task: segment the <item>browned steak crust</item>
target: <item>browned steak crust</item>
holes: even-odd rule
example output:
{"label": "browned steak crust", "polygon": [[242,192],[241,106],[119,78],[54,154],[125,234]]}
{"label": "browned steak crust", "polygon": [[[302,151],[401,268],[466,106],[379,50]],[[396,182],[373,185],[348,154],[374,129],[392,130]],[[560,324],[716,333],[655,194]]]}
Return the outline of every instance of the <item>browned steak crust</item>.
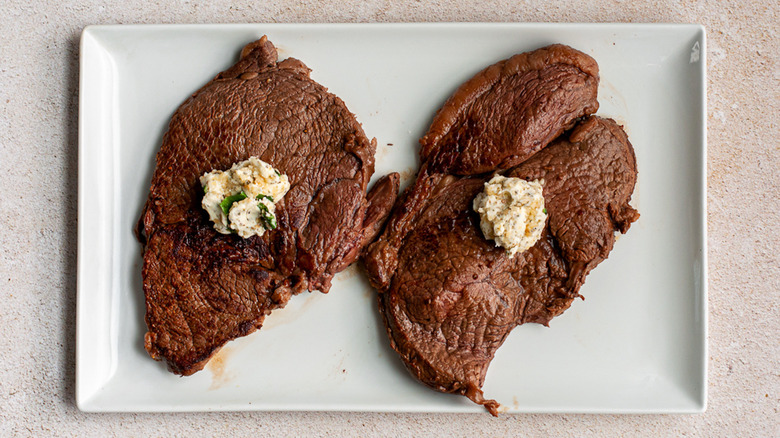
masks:
{"label": "browned steak crust", "polygon": [[427,133],[421,140],[421,160],[427,163],[430,172],[463,175],[473,175],[511,167],[522,162],[574,125],[577,118],[597,112],[598,65],[592,58],[567,46],[557,44],[530,52],[519,54],[488,67],[460,86],[436,114]]}
{"label": "browned steak crust", "polygon": [[[536,118],[556,121],[530,128],[517,116],[526,138],[537,138],[540,144],[516,142],[501,148],[480,147],[474,140],[460,140],[476,148],[462,159],[446,136],[438,136],[440,143],[426,150],[445,150],[455,158],[437,162],[442,153],[425,154],[430,133],[423,138],[423,163],[420,175],[398,203],[381,237],[368,248],[364,261],[372,283],[379,291],[379,304],[391,343],[415,378],[437,390],[465,395],[497,415],[498,402],[484,399],[481,389],[490,360],[513,328],[527,322],[546,324],[569,307],[588,273],[607,256],[613,245],[615,230],[625,232],[639,214],[628,204],[636,181],[637,169],[633,150],[623,130],[612,120],[589,116],[565,136],[548,145],[551,133],[559,133],[583,112],[598,107],[590,104],[572,111],[543,106],[532,111]],[[529,180],[544,178],[544,197],[549,216],[541,239],[530,249],[512,258],[481,235],[478,215],[472,211],[472,201],[492,174],[464,177],[453,174],[475,174],[501,168],[509,157],[523,157],[504,174]],[[513,103],[524,96],[543,96],[549,91],[535,88],[529,91],[522,88],[494,96],[498,106],[526,108],[526,102]],[[561,76],[542,85],[554,91],[579,89],[574,85],[591,81]],[[554,46],[564,59],[582,59],[587,56],[568,47]],[[438,113],[431,130],[438,132],[442,110]],[[447,173],[439,171],[443,162],[454,163]],[[533,58],[552,49],[548,48],[522,56]],[[448,108],[448,112],[463,113],[466,109]],[[445,104],[452,106],[455,96]]]}
{"label": "browned steak crust", "polygon": [[[277,52],[265,37],[243,48],[239,62],[215,78],[185,101],[173,115],[159,152],[147,202],[140,221],[141,239],[145,242],[143,276],[148,332],[145,337],[145,347],[153,358],[166,361],[170,370],[186,376],[202,369],[211,355],[228,341],[260,328],[267,313],[286,304],[291,296],[310,289],[327,293],[333,276],[354,261],[365,244],[376,235],[397,194],[398,176],[394,174],[379,181],[367,196],[366,188],[374,169],[375,141],[369,141],[355,118],[340,99],[309,78],[309,69],[301,62],[292,58],[277,63]],[[290,177],[291,189],[277,205],[278,229],[248,239],[216,233],[200,205],[202,191],[198,178],[205,172],[226,167],[256,155]]]}

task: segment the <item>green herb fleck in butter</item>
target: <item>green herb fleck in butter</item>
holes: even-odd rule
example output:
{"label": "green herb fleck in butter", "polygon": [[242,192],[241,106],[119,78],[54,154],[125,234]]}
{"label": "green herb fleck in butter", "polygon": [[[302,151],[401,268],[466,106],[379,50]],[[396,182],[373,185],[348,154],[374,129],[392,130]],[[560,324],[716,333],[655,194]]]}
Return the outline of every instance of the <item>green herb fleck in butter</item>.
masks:
{"label": "green herb fleck in butter", "polygon": [[288,177],[257,157],[251,157],[246,160],[235,164],[227,171],[216,170],[204,174],[200,179],[204,194],[201,205],[208,214],[216,230],[223,234],[235,233],[244,238],[263,235],[265,231],[277,228],[277,222],[275,214],[275,206],[290,189]]}

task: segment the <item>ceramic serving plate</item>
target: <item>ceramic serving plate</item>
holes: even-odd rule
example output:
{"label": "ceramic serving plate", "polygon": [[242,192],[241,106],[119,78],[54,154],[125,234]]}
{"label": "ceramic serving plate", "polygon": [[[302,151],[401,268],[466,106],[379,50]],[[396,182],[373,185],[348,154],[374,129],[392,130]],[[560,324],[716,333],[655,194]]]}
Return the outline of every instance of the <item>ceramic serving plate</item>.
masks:
{"label": "ceramic serving plate", "polygon": [[438,393],[413,380],[389,346],[371,287],[357,265],[337,275],[329,294],[305,293],[292,299],[288,307],[271,315],[261,331],[229,343],[202,371],[184,379],[168,372],[162,363],[151,360],[143,348],[144,302],[141,281],[141,247],[132,232],[147,195],[157,152],[172,112],[195,90],[236,61],[241,47],[265,34],[277,45],[281,57],[299,57],[313,70],[311,76],[341,98],[362,123],[368,136],[378,139],[375,177],[399,170],[405,187],[417,169],[418,142],[435,112],[456,87],[484,67],[512,55],[553,43],[566,43],[593,56],[600,65],[599,113],[623,123],[636,152],[640,175],[632,203],[642,215],[627,235],[619,237],[609,258],[590,274],[581,292],[585,297],[546,327],[530,324],[516,328],[493,360],[484,387],[486,397],[497,399],[508,412],[702,412],[706,407],[707,310],[705,194],[706,186],[705,31],[697,25],[573,24],[244,24],[234,25],[96,26],[85,28],[81,41],[79,148],[79,228],[77,364],[77,403],[86,411],[302,410],[453,412],[484,412],[464,397]]}

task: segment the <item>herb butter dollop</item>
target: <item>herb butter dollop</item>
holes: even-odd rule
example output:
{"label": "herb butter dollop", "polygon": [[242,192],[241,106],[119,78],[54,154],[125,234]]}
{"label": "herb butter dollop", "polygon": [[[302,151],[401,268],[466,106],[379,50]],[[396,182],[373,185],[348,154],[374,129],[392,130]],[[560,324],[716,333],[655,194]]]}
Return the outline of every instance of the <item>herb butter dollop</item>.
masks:
{"label": "herb butter dollop", "polygon": [[236,163],[227,171],[216,170],[206,173],[199,179],[205,193],[201,204],[218,232],[225,234],[235,233],[244,238],[256,235],[261,236],[267,230],[275,229],[277,225],[275,213],[275,206],[290,188],[288,177],[257,157],[251,157],[244,161]]}
{"label": "herb butter dollop", "polygon": [[480,227],[486,239],[494,240],[497,246],[504,247],[511,257],[532,247],[541,237],[547,215],[544,205],[543,190],[544,180],[528,181],[518,178],[495,175],[492,179],[485,183],[484,190],[477,195],[473,202],[473,208],[480,216]]}

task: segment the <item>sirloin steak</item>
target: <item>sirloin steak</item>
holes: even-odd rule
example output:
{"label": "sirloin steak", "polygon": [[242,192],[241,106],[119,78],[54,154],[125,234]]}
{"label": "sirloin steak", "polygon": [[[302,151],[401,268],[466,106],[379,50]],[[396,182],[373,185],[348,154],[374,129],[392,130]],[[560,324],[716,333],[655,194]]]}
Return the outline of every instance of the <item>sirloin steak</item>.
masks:
{"label": "sirloin steak", "polygon": [[577,118],[597,112],[598,66],[594,59],[569,47],[557,44],[526,53],[519,54],[488,67],[460,86],[436,114],[427,133],[421,140],[421,161],[427,164],[429,172],[463,175],[472,175],[506,169],[522,162],[574,125]]}
{"label": "sirloin steak", "polygon": [[[374,169],[375,140],[370,142],[355,118],[340,99],[309,78],[309,69],[300,61],[291,58],[278,62],[275,46],[265,37],[244,47],[238,63],[223,72],[187,99],[174,113],[160,148],[147,202],[139,222],[138,235],[144,246],[142,275],[146,304],[145,348],[154,359],[165,360],[171,372],[187,376],[203,368],[210,357],[226,342],[259,329],[268,313],[285,305],[291,296],[310,289],[328,293],[332,277],[354,261],[364,246],[375,237],[395,200],[398,188],[397,173],[379,180],[366,196],[366,188]],[[198,177],[215,169],[224,169],[255,155],[287,175],[292,187],[276,206],[278,228],[248,239],[217,233],[200,204],[203,193]]]}
{"label": "sirloin steak", "polygon": [[[527,322],[545,324],[568,308],[577,296],[587,274],[607,257],[614,243],[614,231],[626,232],[639,215],[629,204],[637,176],[635,154],[623,130],[612,120],[591,116],[578,123],[570,133],[547,146],[552,136],[558,135],[585,113],[594,112],[598,75],[594,60],[573,49],[558,45],[511,57],[543,58],[554,64],[537,63],[533,74],[500,68],[503,74],[547,78],[533,86],[505,87],[503,93],[493,93],[495,83],[512,82],[518,79],[491,78],[480,85],[473,79],[457,90],[444,107],[454,114],[471,113],[449,128],[447,132],[467,132],[479,123],[470,96],[473,89],[487,89],[498,103],[481,105],[482,118],[492,116],[487,108],[531,108],[524,113],[500,112],[506,120],[490,120],[495,131],[478,130],[481,139],[439,134],[445,110],[439,111],[428,134],[422,140],[422,168],[415,184],[404,193],[379,240],[370,245],[363,259],[373,285],[379,290],[379,305],[391,343],[413,375],[423,383],[439,391],[462,394],[497,415],[498,402],[485,399],[480,388],[494,354],[514,327]],[[508,258],[506,250],[485,239],[479,227],[480,216],[472,210],[472,201],[493,173],[505,165],[512,166],[503,175],[527,180],[544,179],[544,197],[549,216],[540,240],[528,250]],[[523,135],[504,132],[514,125]],[[524,101],[529,98],[541,103],[535,106]],[[570,97],[555,94],[569,89]],[[555,64],[562,61],[571,63],[564,68]],[[458,108],[453,102],[459,102],[469,108]],[[589,92],[583,92],[582,85],[588,84]]]}

